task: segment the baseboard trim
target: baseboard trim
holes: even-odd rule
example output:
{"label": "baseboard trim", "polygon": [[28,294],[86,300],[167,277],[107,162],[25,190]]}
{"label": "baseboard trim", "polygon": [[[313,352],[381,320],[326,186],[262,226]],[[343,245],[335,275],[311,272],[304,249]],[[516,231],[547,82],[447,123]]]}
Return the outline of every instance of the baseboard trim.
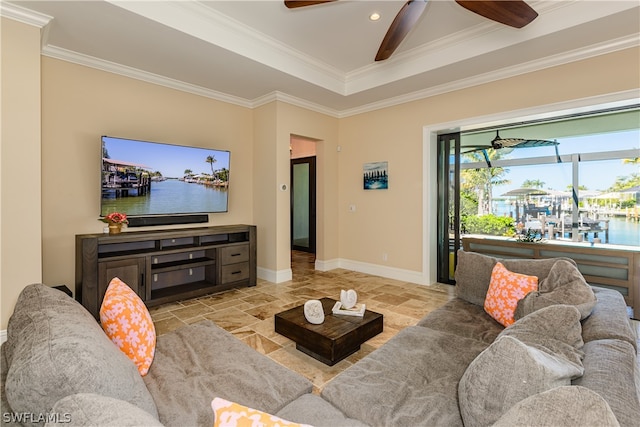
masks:
{"label": "baseboard trim", "polygon": [[[324,272],[340,268],[381,277],[417,284],[426,285],[430,284],[421,272],[380,265],[345,259],[338,258],[329,260],[316,260],[314,266],[315,270]],[[259,267],[258,266],[257,271],[258,278],[274,283],[280,283],[292,280],[292,269],[286,269],[277,271]]]}
{"label": "baseboard trim", "polygon": [[408,282],[416,284],[426,284],[422,272],[415,271],[380,265],[345,259],[340,259],[339,264],[340,268],[391,279]]}
{"label": "baseboard trim", "polygon": [[319,260],[316,259],[315,264],[315,270],[321,271],[324,272],[339,268],[340,268],[340,260],[338,259],[334,259],[325,261]]}
{"label": "baseboard trim", "polygon": [[277,271],[260,267],[257,267],[257,277],[272,283],[280,283],[292,280],[293,275],[291,268]]}

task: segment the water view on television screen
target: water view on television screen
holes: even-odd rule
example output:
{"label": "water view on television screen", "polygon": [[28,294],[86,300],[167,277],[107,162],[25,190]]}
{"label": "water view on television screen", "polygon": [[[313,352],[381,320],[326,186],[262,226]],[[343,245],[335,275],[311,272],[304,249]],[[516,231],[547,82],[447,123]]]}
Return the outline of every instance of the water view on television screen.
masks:
{"label": "water view on television screen", "polygon": [[113,212],[122,212],[130,216],[226,212],[228,208],[230,153],[228,151],[102,136],[101,184],[101,217]]}

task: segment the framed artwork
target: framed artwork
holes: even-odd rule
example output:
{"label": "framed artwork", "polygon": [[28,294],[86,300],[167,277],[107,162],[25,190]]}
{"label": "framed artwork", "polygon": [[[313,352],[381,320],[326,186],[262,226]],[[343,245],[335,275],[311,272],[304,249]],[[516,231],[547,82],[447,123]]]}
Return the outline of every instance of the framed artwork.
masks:
{"label": "framed artwork", "polygon": [[379,162],[365,163],[363,169],[363,188],[366,190],[379,190],[388,189],[388,162]]}

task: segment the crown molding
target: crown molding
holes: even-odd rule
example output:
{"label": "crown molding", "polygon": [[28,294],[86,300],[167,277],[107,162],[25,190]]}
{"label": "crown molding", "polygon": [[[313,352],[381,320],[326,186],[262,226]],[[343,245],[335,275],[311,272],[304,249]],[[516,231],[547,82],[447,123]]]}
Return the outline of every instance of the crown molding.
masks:
{"label": "crown molding", "polygon": [[252,101],[252,108],[256,108],[274,101],[278,101],[286,103],[312,111],[327,115],[332,117],[339,118],[340,114],[337,110],[323,106],[319,104],[300,98],[279,91],[275,91],[261,97],[257,98]]}
{"label": "crown molding", "polygon": [[482,74],[419,91],[350,109],[340,111],[339,117],[346,117],[406,103],[442,94],[525,74],[590,58],[607,54],[626,49],[640,46],[640,39],[635,35],[629,36],[565,53],[556,55],[506,68],[496,71]]}
{"label": "crown molding", "polygon": [[180,81],[116,63],[71,51],[61,48],[53,46],[45,46],[42,51],[42,55],[53,58],[62,60],[119,75],[189,93],[248,108],[252,108],[252,103],[245,99]]}
{"label": "crown molding", "polygon": [[49,24],[54,18],[48,15],[36,12],[26,8],[10,3],[4,1],[0,1],[0,16],[15,20],[19,22],[40,28],[43,28]]}
{"label": "crown molding", "polygon": [[274,101],[279,101],[337,118],[342,118],[390,107],[439,95],[503,79],[610,53],[640,45],[640,39],[634,36],[629,36],[605,43],[542,59],[488,73],[483,74],[449,83],[349,109],[341,110],[334,109],[297,97],[278,91],[273,92],[252,100],[241,98],[133,68],[52,46],[45,46],[42,51],[43,55],[143,81],[248,108],[256,108]]}

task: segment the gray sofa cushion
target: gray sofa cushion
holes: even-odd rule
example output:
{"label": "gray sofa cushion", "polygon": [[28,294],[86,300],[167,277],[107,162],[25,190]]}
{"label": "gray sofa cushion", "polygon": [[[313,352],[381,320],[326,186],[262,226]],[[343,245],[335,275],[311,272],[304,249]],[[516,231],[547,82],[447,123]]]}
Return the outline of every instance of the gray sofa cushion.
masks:
{"label": "gray sofa cushion", "polygon": [[82,393],[64,397],[54,405],[53,410],[54,418],[45,424],[46,427],[61,427],[65,426],[72,427],[94,426],[109,427],[139,427],[163,426],[158,420],[138,407],[122,400],[100,395],[88,393]]}
{"label": "gray sofa cushion", "polygon": [[539,282],[548,276],[551,269],[557,260],[562,259],[575,265],[575,261],[567,258],[535,259],[507,259],[497,258],[477,253],[459,250],[457,254],[458,260],[455,273],[456,287],[456,295],[460,298],[477,305],[483,306],[490,282],[492,269],[499,260],[509,271],[522,274],[538,277]]}
{"label": "gray sofa cushion", "polygon": [[598,302],[592,311],[590,316],[582,321],[583,337],[585,343],[591,341],[602,339],[619,339],[630,343],[637,350],[637,344],[634,333],[629,323],[626,308],[626,304],[622,295],[615,290],[593,287]]}
{"label": "gray sofa cushion", "polygon": [[639,369],[635,349],[632,345],[625,341],[614,339],[605,339],[588,342],[584,346],[585,356],[583,362],[585,369],[584,375],[574,380],[572,384],[587,387],[602,396],[608,403],[621,426],[638,426],[640,422],[640,404],[638,400],[634,376],[635,370]]}
{"label": "gray sofa cushion", "polygon": [[593,291],[575,265],[565,260],[560,259],[554,264],[549,272],[548,276],[539,282],[538,290],[529,293],[522,299],[518,303],[514,315],[516,320],[544,307],[556,304],[569,304],[577,307],[583,319],[590,315],[592,310],[595,305],[597,300]]}
{"label": "gray sofa cushion", "polygon": [[213,425],[213,414],[210,404],[214,397],[220,397],[262,411],[274,414],[296,398],[312,390],[312,385],[308,380],[257,352],[227,332],[209,321],[205,321],[183,327],[158,337],[154,361],[144,380],[157,405],[160,421],[167,426]]}
{"label": "gray sofa cushion", "polygon": [[476,305],[458,298],[454,298],[446,303],[442,306],[430,312],[417,323],[417,326],[421,326],[440,331],[454,334],[461,337],[475,339],[484,342],[487,346],[493,342],[504,327],[487,314],[482,306]]}
{"label": "gray sofa cushion", "polygon": [[385,344],[346,370],[327,384],[320,395],[338,408],[348,417],[357,419],[373,426],[429,426],[433,425],[462,426],[462,421],[458,407],[457,384],[469,363],[486,347],[485,343],[424,327],[412,326],[402,330]]}
{"label": "gray sofa cushion", "polygon": [[5,341],[0,347],[0,367],[1,371],[0,386],[0,413],[3,417],[2,422],[3,426],[9,427],[21,425],[10,415],[4,415],[7,414],[14,414],[7,400],[5,389],[6,378],[8,370],[8,364],[6,354],[7,345]]}
{"label": "gray sofa cushion", "polygon": [[275,415],[288,421],[312,425],[316,427],[367,427],[367,425],[357,420],[346,417],[343,413],[328,402],[317,395],[313,394],[305,394],[292,402],[286,406]]}
{"label": "gray sofa cushion", "polygon": [[27,286],[21,293],[8,325],[7,348],[8,369],[5,387],[9,404],[15,412],[48,413],[57,401],[69,395],[80,393],[94,393],[112,397],[129,402],[156,416],[157,412],[154,402],[135,366],[106,336],[94,318],[78,303],[60,291],[40,284]]}
{"label": "gray sofa cushion", "polygon": [[609,406],[601,396],[587,388],[576,386],[563,386],[533,395],[517,403],[511,408],[495,423],[492,427],[527,427],[531,426],[548,427],[562,426],[567,427],[583,427],[588,426],[611,427],[617,427],[619,424]]}
{"label": "gray sofa cushion", "polygon": [[580,314],[576,307],[565,305],[554,305],[539,310],[517,321],[502,332],[495,341],[470,364],[460,381],[459,388],[460,409],[465,426],[483,426],[492,424],[514,405],[532,395],[560,386],[571,385],[571,380],[583,374],[582,351],[583,342],[581,337]]}

